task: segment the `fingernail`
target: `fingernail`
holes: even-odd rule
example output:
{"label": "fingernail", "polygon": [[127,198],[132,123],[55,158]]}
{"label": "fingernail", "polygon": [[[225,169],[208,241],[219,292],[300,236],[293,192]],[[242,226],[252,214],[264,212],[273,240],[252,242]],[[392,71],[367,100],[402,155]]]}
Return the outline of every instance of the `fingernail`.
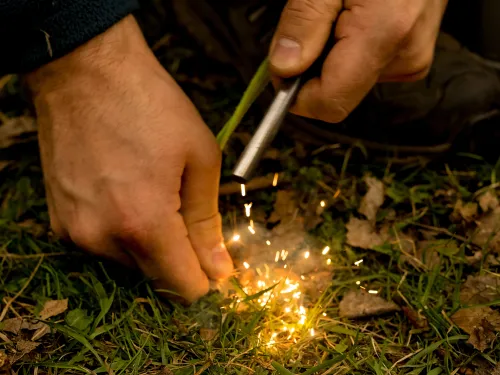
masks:
{"label": "fingernail", "polygon": [[224,243],[219,243],[212,251],[212,256],[213,264],[217,272],[221,278],[229,275],[233,270],[233,264],[230,256]]}
{"label": "fingernail", "polygon": [[301,48],[299,44],[295,41],[291,39],[285,38],[280,38],[277,42],[273,49],[271,56],[271,64],[275,66],[276,68],[285,70],[296,67],[300,63],[301,55]]}

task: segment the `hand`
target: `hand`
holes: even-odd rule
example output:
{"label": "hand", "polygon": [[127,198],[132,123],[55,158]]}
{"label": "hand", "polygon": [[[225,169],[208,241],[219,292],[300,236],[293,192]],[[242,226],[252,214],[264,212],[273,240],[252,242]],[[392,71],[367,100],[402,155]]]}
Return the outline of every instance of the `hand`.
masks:
{"label": "hand", "polygon": [[334,123],[342,121],[362,100],[377,82],[398,81],[414,81],[424,78],[429,72],[434,54],[434,49],[442,18],[447,4],[446,0],[289,0],[282,14],[280,22],[271,45],[270,63],[272,72],[279,78],[295,76],[307,70],[322,52],[332,30],[332,25],[335,21],[335,44],[324,62],[320,78],[313,79],[306,83],[299,93],[296,104],[291,110],[295,114]]}
{"label": "hand", "polygon": [[157,61],[147,46],[134,19],[129,16],[104,33],[68,55],[49,64],[28,75],[27,82],[33,92],[39,125],[39,138],[51,224],[55,233],[70,240],[91,253],[138,267],[153,280],[157,288],[173,290],[189,302],[208,292],[209,280],[225,278],[232,272],[232,262],[223,242],[220,216],[218,212],[218,191],[220,168],[220,151],[214,137],[183,92]]}

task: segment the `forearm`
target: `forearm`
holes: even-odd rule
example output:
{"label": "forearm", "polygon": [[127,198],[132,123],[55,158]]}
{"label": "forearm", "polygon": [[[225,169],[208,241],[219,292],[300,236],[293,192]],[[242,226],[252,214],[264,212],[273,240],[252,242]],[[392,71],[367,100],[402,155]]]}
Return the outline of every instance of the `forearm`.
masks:
{"label": "forearm", "polygon": [[67,54],[106,30],[138,7],[138,0],[0,0],[0,48],[3,53],[0,59],[0,74],[11,73],[22,73],[27,72]]}

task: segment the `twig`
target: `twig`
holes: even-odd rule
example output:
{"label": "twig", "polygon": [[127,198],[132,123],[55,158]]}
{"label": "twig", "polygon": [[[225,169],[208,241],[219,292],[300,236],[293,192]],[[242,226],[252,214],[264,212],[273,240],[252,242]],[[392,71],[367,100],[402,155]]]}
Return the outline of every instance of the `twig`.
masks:
{"label": "twig", "polygon": [[5,75],[7,76],[0,77],[0,90],[2,90],[7,83],[12,79],[13,75]]}
{"label": "twig", "polygon": [[[431,226],[424,224],[413,222],[414,223],[410,223],[410,225],[414,225],[420,227],[439,233],[445,234],[451,237],[466,243],[467,243],[471,242],[466,238],[462,236],[451,233],[451,232],[444,228],[442,228]],[[471,243],[469,244],[473,245],[475,244]]]}
{"label": "twig", "polygon": [[3,320],[6,315],[9,308],[12,304],[24,291],[28,286],[34,277],[42,263],[44,259],[43,255],[39,261],[35,268],[24,285],[6,304],[0,315],[0,322]]}
{"label": "twig", "polygon": [[[258,177],[251,180],[246,184],[245,183],[245,188],[247,192],[249,191],[263,189],[273,186],[274,174],[266,176]],[[241,183],[232,182],[231,183],[227,183],[220,186],[219,191],[219,195],[222,196],[226,195],[239,194],[241,191]],[[278,178],[278,183],[283,182],[282,179],[283,175],[281,173]]]}
{"label": "twig", "polygon": [[209,361],[205,363],[200,370],[195,373],[195,375],[200,375],[212,365],[211,361]]}
{"label": "twig", "polygon": [[28,259],[36,259],[42,257],[54,257],[58,256],[71,255],[70,253],[64,252],[56,252],[52,253],[48,253],[34,254],[23,255],[7,253],[5,254],[0,254],[0,259],[19,259],[23,260]]}

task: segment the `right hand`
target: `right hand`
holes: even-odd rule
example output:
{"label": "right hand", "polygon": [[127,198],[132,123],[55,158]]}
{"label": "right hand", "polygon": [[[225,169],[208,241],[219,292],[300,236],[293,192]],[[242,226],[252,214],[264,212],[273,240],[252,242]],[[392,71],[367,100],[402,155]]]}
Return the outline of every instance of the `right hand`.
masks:
{"label": "right hand", "polygon": [[172,290],[190,303],[208,292],[210,279],[216,280],[226,278],[233,271],[233,265],[223,241],[220,216],[218,212],[218,192],[220,168],[220,150],[213,135],[203,122],[193,105],[156,59],[148,47],[135,20],[130,16],[73,52],[38,69],[26,77],[33,94],[39,125],[39,141],[52,229],[57,235],[69,239],[91,253],[138,267],[153,280],[156,288]]}

